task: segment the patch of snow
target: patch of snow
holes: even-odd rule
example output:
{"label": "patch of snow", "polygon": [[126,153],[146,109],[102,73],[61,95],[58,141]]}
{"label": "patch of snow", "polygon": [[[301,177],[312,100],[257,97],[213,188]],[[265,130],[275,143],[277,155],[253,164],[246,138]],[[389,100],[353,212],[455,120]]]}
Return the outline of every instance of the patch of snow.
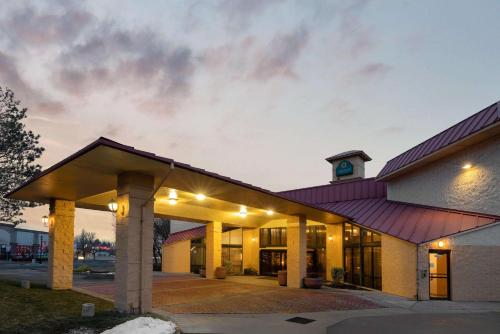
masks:
{"label": "patch of snow", "polygon": [[157,319],[150,317],[139,317],[116,326],[112,328],[101,333],[102,334],[124,334],[128,333],[139,334],[174,334],[176,330],[176,326],[173,322]]}

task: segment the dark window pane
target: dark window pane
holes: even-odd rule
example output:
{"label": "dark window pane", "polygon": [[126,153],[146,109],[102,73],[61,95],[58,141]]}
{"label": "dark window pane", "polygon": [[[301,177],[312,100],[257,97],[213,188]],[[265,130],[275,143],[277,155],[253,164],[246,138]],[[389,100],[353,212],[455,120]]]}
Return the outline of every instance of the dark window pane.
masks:
{"label": "dark window pane", "polygon": [[260,232],[260,246],[263,247],[268,247],[269,245],[269,229],[261,229]]}
{"label": "dark window pane", "polygon": [[287,230],[286,228],[282,228],[281,231],[281,245],[286,246],[287,244]]}
{"label": "dark window pane", "polygon": [[352,237],[352,225],[347,223],[344,226],[344,244],[347,245],[345,246],[350,245]]}
{"label": "dark window pane", "polygon": [[352,229],[352,238],[351,243],[354,244],[359,244],[360,242],[360,228],[356,226],[353,226]]}
{"label": "dark window pane", "polygon": [[345,278],[346,282],[352,283],[352,249],[350,248],[345,248],[344,252],[345,254]]}
{"label": "dark window pane", "polygon": [[363,250],[363,286],[365,286],[371,288],[373,287],[372,276],[372,247],[364,247]]}
{"label": "dark window pane", "polygon": [[381,290],[382,288],[382,282],[381,253],[381,247],[373,247],[373,268],[374,284],[373,288]]}
{"label": "dark window pane", "polygon": [[353,266],[352,271],[353,269],[352,279],[352,283],[358,285],[360,285],[361,275],[361,264],[360,249],[358,248],[352,248]]}
{"label": "dark window pane", "polygon": [[277,246],[281,245],[280,236],[281,232],[280,229],[276,228],[272,228],[271,230],[270,228],[271,234],[271,245],[273,246]]}
{"label": "dark window pane", "polygon": [[372,241],[372,232],[364,229],[362,231],[362,242],[365,243],[371,243]]}
{"label": "dark window pane", "polygon": [[381,238],[380,234],[377,233],[373,233],[373,242],[375,243],[379,243],[381,242]]}

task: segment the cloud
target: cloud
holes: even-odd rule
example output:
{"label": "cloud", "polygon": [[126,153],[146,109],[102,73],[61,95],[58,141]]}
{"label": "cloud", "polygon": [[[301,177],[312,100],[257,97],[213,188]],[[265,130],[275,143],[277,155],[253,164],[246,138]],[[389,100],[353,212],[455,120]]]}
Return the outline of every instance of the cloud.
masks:
{"label": "cloud", "polygon": [[260,80],[267,80],[273,77],[280,76],[296,77],[296,74],[294,73],[293,66],[301,54],[307,44],[309,37],[309,31],[303,27],[288,34],[281,34],[277,35],[272,39],[267,47],[262,49],[261,55],[257,58],[256,67],[253,73],[253,77]]}
{"label": "cloud", "polygon": [[147,92],[147,98],[139,99],[138,107],[149,101],[149,109],[158,112],[172,112],[177,104],[190,93],[191,79],[196,69],[193,55],[191,49],[185,46],[176,46],[165,41],[157,34],[149,30],[129,30],[116,28],[111,24],[105,23],[86,37],[84,42],[75,45],[61,54],[58,60],[59,65],[54,71],[52,78],[54,84],[60,89],[71,95],[83,97],[93,93],[98,93],[104,89],[117,91],[121,90],[137,97],[140,91]]}
{"label": "cloud", "polygon": [[274,4],[282,2],[282,0],[254,0],[250,1],[246,0],[223,0],[218,4],[217,8],[226,18],[228,28],[232,30],[241,30],[248,27],[253,18],[261,14]]}
{"label": "cloud", "polygon": [[80,2],[72,1],[66,1],[63,6],[56,5],[51,7],[48,11],[44,12],[40,9],[33,6],[24,6],[14,10],[7,15],[0,29],[6,31],[11,43],[15,45],[19,43],[26,44],[33,46],[47,47],[48,44],[57,43],[67,43],[72,41],[79,36],[84,29],[92,22],[94,18],[92,14],[82,7]]}
{"label": "cloud", "polygon": [[386,64],[378,62],[379,63],[370,63],[363,66],[356,72],[356,75],[363,78],[370,78],[383,76],[393,69],[392,68],[392,67]]}
{"label": "cloud", "polygon": [[16,98],[21,100],[23,102],[23,106],[28,106],[32,112],[42,114],[57,114],[65,111],[64,105],[60,102],[52,100],[39,91],[35,89],[28,83],[24,80],[18,70],[17,65],[13,58],[0,50],[0,84],[12,89],[16,95]]}
{"label": "cloud", "polygon": [[219,73],[226,73],[233,80],[246,80],[267,81],[273,78],[282,77],[296,79],[298,76],[294,69],[295,64],[305,49],[309,40],[309,31],[304,26],[287,33],[280,33],[276,34],[267,42],[262,42],[253,36],[247,36],[241,39],[237,42],[228,43],[217,47],[205,50],[203,54],[199,57],[201,63],[206,68]]}

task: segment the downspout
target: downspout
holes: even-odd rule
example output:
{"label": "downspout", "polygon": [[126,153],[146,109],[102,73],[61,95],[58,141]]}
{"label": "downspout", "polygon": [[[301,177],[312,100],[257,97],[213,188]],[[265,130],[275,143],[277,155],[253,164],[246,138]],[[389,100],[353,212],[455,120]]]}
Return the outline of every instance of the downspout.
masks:
{"label": "downspout", "polygon": [[[143,226],[144,218],[143,220],[144,210],[145,206],[153,199],[155,194],[166,181],[175,167],[173,160],[170,164],[170,168],[156,188],[152,192],[147,200],[141,205],[140,228],[140,238],[139,242],[140,250],[140,260],[139,281],[139,285],[140,289],[139,294],[139,309],[142,314],[142,296],[143,284],[142,280],[143,276],[143,272],[142,267],[144,258],[143,241]],[[154,212],[154,206],[153,208],[153,214]],[[154,229],[153,232],[154,234]]]}

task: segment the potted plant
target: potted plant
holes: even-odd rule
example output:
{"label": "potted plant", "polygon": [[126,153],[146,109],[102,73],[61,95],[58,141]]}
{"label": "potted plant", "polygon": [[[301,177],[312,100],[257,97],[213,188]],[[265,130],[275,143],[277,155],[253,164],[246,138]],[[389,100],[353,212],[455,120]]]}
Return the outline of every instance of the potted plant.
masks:
{"label": "potted plant", "polygon": [[226,267],[216,267],[214,275],[216,279],[225,279],[226,275]]}
{"label": "potted plant", "polygon": [[332,281],[332,286],[341,286],[343,282],[344,278],[344,269],[341,267],[333,267],[331,270]]}
{"label": "potted plant", "polygon": [[287,284],[287,271],[285,270],[281,271],[278,271],[278,282],[280,286],[286,286]]}
{"label": "potted plant", "polygon": [[316,274],[309,274],[308,276],[303,279],[304,287],[307,288],[315,289],[319,289],[322,287],[323,283],[323,278]]}

